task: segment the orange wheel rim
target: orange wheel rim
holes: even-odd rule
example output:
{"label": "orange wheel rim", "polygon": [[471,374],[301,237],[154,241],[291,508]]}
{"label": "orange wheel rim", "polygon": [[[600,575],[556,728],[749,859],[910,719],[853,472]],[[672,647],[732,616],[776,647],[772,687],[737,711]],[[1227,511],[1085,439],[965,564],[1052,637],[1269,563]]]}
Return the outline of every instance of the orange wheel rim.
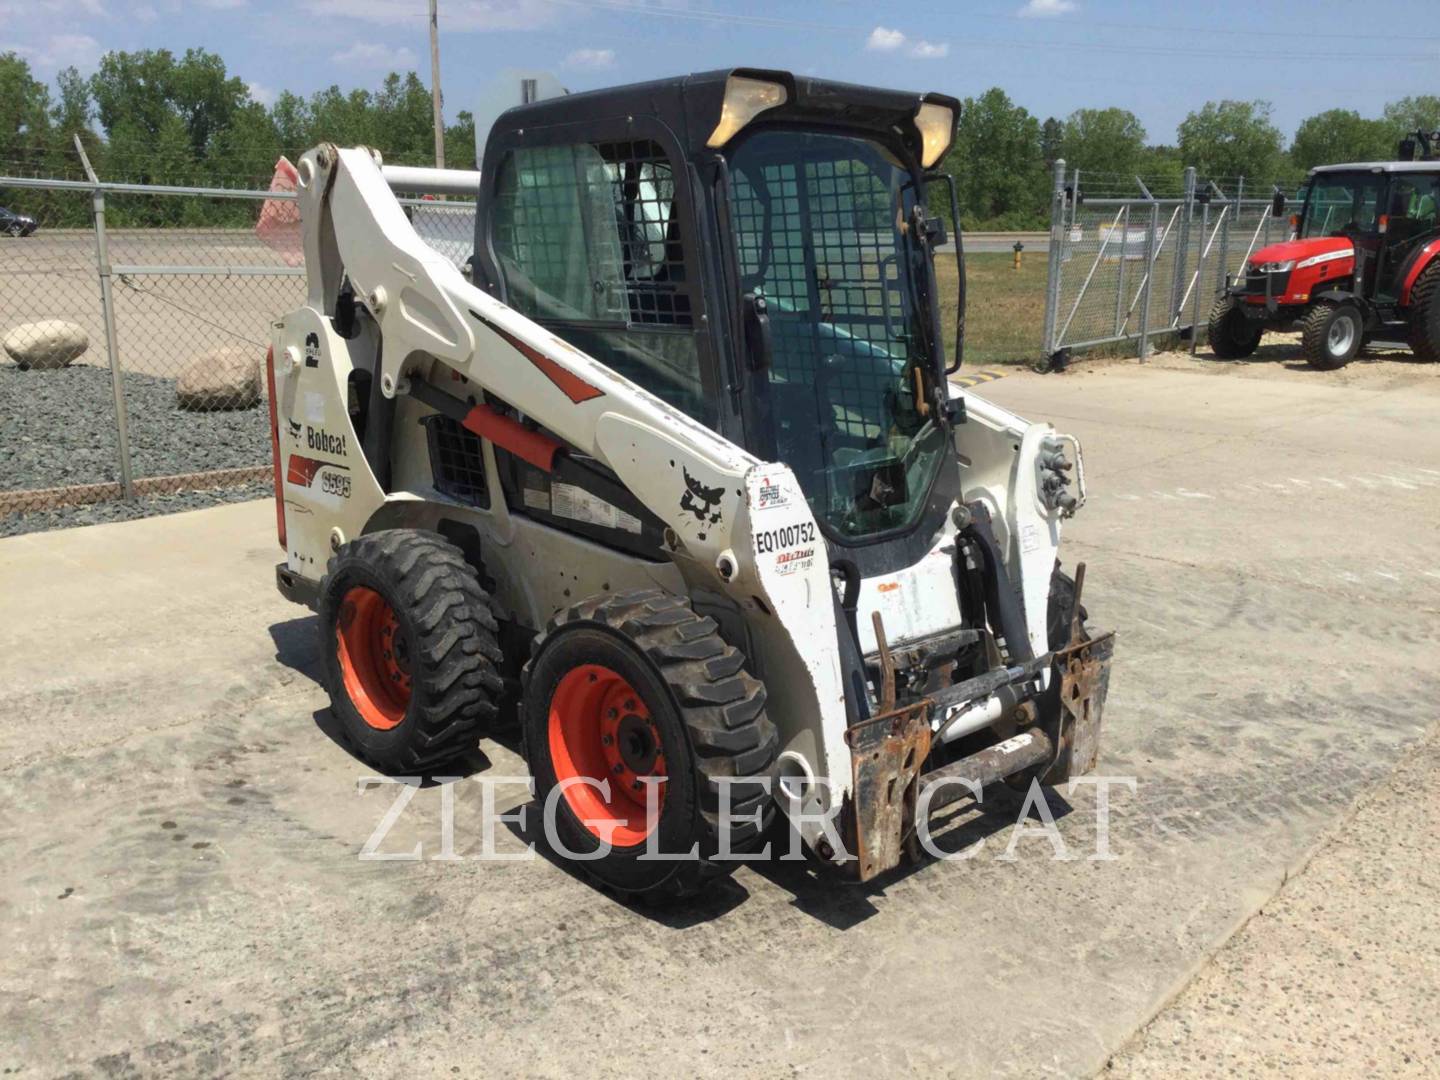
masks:
{"label": "orange wheel rim", "polygon": [[358,585],[348,590],[342,599],[337,624],[337,651],[345,690],[366,725],[379,730],[391,730],[404,720],[411,695],[410,651],[409,643],[390,604],[376,590]]}
{"label": "orange wheel rim", "polygon": [[629,847],[643,842],[653,828],[648,803],[654,802],[656,818],[664,800],[667,771],[659,729],[644,700],[622,675],[603,665],[588,664],[574,668],[562,678],[551,699],[548,722],[549,748],[557,782],[565,785],[564,797],[571,810],[592,834],[613,846]]}

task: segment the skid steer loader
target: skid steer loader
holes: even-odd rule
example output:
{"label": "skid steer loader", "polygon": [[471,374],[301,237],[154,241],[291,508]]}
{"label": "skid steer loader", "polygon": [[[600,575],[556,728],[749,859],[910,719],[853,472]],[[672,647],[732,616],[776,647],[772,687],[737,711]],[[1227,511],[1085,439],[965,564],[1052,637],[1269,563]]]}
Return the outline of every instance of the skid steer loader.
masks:
{"label": "skid steer loader", "polygon": [[396,183],[477,198],[474,256],[460,269],[417,237],[373,150],[316,147],[297,166],[308,301],[273,324],[270,373],[282,594],[317,611],[332,707],[359,756],[389,773],[425,774],[473,744],[506,701],[517,701],[524,753],[559,840],[601,884],[631,895],[686,895],[735,865],[726,856],[757,846],[778,809],[815,859],[867,881],[912,856],[923,815],[1001,778],[1064,780],[1094,766],[1113,639],[1084,625],[1082,578],[1058,572],[1059,527],[1085,500],[1078,444],[954,387],[942,340],[934,260],[946,230],[925,209],[959,114],[956,99],[853,86],[740,68],[542,101],[507,111],[489,135],[480,175],[394,169]]}

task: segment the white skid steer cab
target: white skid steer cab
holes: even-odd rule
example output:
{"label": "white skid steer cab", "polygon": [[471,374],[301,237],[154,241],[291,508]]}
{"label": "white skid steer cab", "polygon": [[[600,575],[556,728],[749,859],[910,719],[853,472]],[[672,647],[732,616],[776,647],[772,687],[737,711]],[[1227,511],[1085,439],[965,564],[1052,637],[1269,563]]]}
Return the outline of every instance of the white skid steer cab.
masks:
{"label": "white skid steer cab", "polygon": [[[426,774],[475,744],[503,704],[519,710],[523,749],[552,834],[601,885],[628,894],[683,896],[736,865],[729,856],[761,846],[778,813],[811,857],[863,882],[914,856],[926,813],[1006,777],[1057,783],[1094,767],[1113,638],[1085,627],[1079,573],[1059,573],[1060,525],[1085,499],[1078,444],[950,385],[963,337],[963,254],[960,335],[947,362],[933,262],[946,230],[926,211],[929,186],[950,180],[931,171],[952,143],[959,102],[743,68],[534,102],[504,113],[488,138],[480,175],[384,167],[373,151],[319,146],[298,163],[308,300],[274,324],[271,359],[281,592],[318,611],[326,680],[335,713],[359,757],[390,774]],[[462,269],[420,240],[386,179],[477,201],[474,254]]]}

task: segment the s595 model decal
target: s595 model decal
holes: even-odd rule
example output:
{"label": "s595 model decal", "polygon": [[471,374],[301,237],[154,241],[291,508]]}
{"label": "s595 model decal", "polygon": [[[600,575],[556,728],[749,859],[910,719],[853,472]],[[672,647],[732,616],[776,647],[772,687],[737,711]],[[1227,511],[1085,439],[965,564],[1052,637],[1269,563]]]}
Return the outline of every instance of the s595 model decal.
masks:
{"label": "s595 model decal", "polygon": [[289,459],[286,482],[328,496],[347,499],[351,496],[351,479],[348,467],[292,453]]}

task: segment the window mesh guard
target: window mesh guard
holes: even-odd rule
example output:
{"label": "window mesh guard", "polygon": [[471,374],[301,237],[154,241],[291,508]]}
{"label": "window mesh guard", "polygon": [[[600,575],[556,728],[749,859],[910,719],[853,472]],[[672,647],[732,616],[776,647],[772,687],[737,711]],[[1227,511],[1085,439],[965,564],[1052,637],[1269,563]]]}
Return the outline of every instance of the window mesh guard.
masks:
{"label": "window mesh guard", "polygon": [[461,502],[488,507],[489,501],[481,439],[449,417],[434,413],[422,421],[426,427],[434,485],[437,491]]}
{"label": "window mesh guard", "polygon": [[908,328],[910,301],[904,294],[896,260],[903,257],[897,224],[902,202],[863,161],[842,159],[762,164],[757,183],[739,169],[734,175],[735,228],[744,288],[766,296],[774,341],[772,381],[817,388],[817,399],[832,403],[837,431],[871,446],[886,436],[880,419],[894,412],[888,398],[896,393],[909,356]]}

